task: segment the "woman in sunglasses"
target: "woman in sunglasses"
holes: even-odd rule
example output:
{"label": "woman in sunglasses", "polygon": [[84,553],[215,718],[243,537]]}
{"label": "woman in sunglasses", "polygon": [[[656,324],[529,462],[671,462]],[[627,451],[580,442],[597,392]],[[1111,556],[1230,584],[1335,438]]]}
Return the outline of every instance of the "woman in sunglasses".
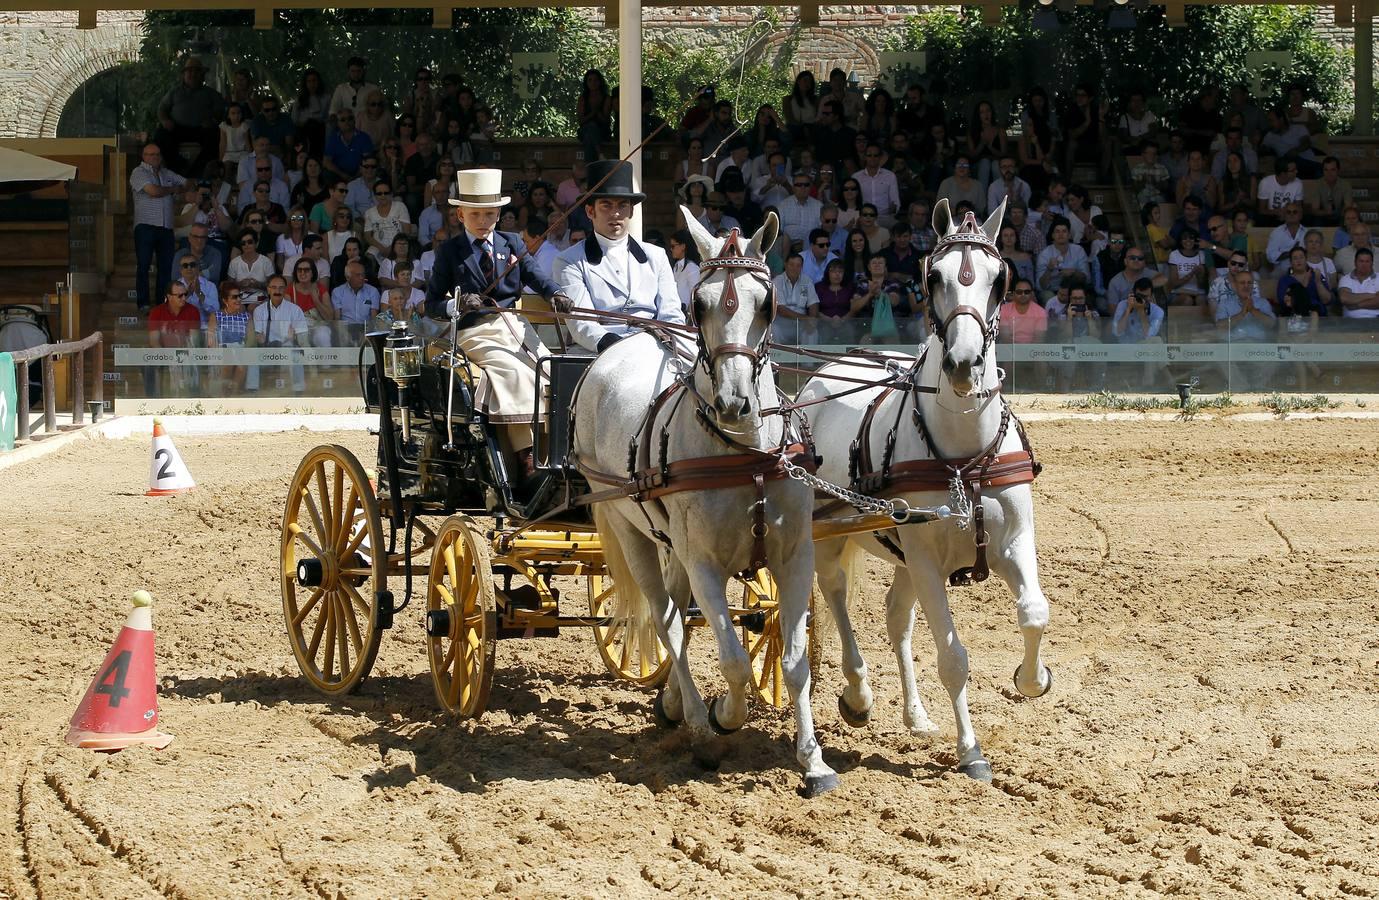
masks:
{"label": "woman in sunglasses", "polygon": [[862,202],[860,183],[854,178],[848,178],[842,184],[838,197],[837,204],[839,211],[837,227],[846,230],[851,229],[858,219]]}
{"label": "woman in sunglasses", "polygon": [[311,345],[319,347],[328,347],[332,345],[332,323],[339,320],[339,316],[324,285],[320,283],[315,262],[307,258],[298,258],[294,264],[291,272],[284,274],[290,279],[286,298],[301,308],[307,320]]}
{"label": "woman in sunglasses", "polygon": [[252,305],[263,298],[267,280],[276,273],[273,261],[267,256],[259,252],[257,238],[248,228],[239,235],[238,242],[239,254],[232,259],[228,268],[228,278],[240,288],[242,302]]}
{"label": "woman in sunglasses", "polygon": [[[227,280],[220,285],[219,310],[207,321],[207,346],[211,348],[237,348],[246,346],[251,332],[249,313],[243,303],[240,287],[233,281]],[[242,389],[246,370],[244,365],[227,365],[219,368],[218,375],[222,393],[227,393],[223,388],[232,387],[237,391]]]}
{"label": "woman in sunglasses", "polygon": [[286,260],[302,255],[303,249],[303,243],[308,232],[305,211],[300,207],[294,207],[288,214],[288,230],[277,237],[274,256],[275,270],[281,271]]}
{"label": "woman in sunglasses", "polygon": [[369,246],[369,253],[380,260],[387,256],[394,238],[399,235],[410,236],[415,230],[405,204],[393,196],[392,183],[385,179],[381,179],[373,185],[375,204],[364,213],[364,234]]}

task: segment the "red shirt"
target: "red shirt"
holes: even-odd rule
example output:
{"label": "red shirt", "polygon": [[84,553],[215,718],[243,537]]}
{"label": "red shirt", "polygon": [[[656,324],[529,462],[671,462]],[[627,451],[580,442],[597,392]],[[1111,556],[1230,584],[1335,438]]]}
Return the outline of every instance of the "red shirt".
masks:
{"label": "red shirt", "polygon": [[184,303],[180,311],[174,315],[169,305],[166,301],[156,306],[150,311],[148,322],[150,332],[160,333],[165,344],[186,344],[190,334],[200,329],[201,315],[197,308],[188,303]]}
{"label": "red shirt", "polygon": [[1002,331],[1011,335],[1012,343],[1041,343],[1048,328],[1048,315],[1045,308],[1034,302],[1030,303],[1025,313],[1021,314],[1013,300],[1002,303],[1000,314],[1000,322]]}

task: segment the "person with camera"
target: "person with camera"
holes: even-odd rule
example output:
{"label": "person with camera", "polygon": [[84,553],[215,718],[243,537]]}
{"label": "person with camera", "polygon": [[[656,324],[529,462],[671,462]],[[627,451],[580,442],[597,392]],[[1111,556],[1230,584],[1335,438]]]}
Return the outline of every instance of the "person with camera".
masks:
{"label": "person with camera", "polygon": [[1118,302],[1113,313],[1112,331],[1119,343],[1142,343],[1149,340],[1158,339],[1164,319],[1164,312],[1154,301],[1154,285],[1151,278],[1143,276],[1135,281],[1132,293]]}
{"label": "person with camera", "polygon": [[549,353],[526,318],[485,311],[516,306],[524,287],[545,297],[557,310],[567,311],[571,304],[558,285],[540,273],[520,234],[495,230],[501,211],[511,200],[501,190],[502,170],[482,168],[457,173],[458,196],[448,202],[459,209],[461,226],[456,235],[437,247],[425,304],[428,317],[456,319],[456,346],[485,373],[475,400],[493,425],[500,426],[518,465],[517,474],[533,474],[531,420],[536,404],[536,366]]}
{"label": "person with camera", "polygon": [[[304,343],[308,332],[308,322],[300,306],[292,302],[286,302],[288,282],[284,276],[275,274],[268,279],[267,290],[267,302],[262,303],[250,314],[257,345],[263,348],[291,348]],[[291,365],[291,379],[294,392],[301,393],[305,390],[304,368],[297,353],[289,349],[291,359],[298,360]],[[257,391],[260,383],[260,365],[253,365],[249,369],[246,381],[246,391]]]}

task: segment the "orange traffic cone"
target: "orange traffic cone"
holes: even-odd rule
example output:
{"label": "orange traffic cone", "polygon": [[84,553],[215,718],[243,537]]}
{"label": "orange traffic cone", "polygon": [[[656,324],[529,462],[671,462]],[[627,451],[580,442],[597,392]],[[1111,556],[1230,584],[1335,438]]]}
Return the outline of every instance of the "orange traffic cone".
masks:
{"label": "orange traffic cone", "polygon": [[147,591],[134,592],[132,599],[134,607],[72,719],[66,742],[81,748],[114,751],[136,744],[145,744],[163,750],[174,738],[156,729],[158,718],[154,642],[151,614],[151,597]]}
{"label": "orange traffic cone", "polygon": [[192,489],[195,485],[191,475],[163,426],[161,419],[154,419],[149,488],[145,495],[158,496],[184,493]]}

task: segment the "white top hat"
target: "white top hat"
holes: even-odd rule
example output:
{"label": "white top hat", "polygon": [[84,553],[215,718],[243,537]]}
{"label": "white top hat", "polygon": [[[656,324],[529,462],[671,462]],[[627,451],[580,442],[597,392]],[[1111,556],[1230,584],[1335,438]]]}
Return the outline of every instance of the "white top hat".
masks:
{"label": "white top hat", "polygon": [[510,198],[501,194],[502,171],[498,169],[481,168],[461,171],[456,174],[458,197],[448,201],[452,206],[478,208],[500,208],[509,204]]}

